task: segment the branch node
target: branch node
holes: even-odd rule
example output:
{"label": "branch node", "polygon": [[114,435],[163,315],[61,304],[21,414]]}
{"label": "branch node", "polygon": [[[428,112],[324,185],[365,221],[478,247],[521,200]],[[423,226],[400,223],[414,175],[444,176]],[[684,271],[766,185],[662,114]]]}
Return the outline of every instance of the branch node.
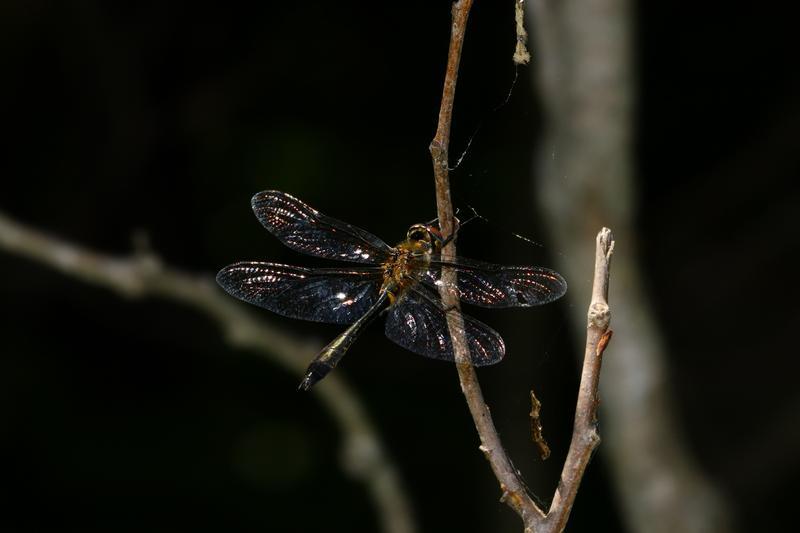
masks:
{"label": "branch node", "polygon": [[613,234],[609,228],[603,227],[598,234],[596,239],[597,243],[606,259],[610,259],[613,252],[614,246]]}
{"label": "branch node", "polygon": [[603,302],[594,302],[589,306],[588,317],[588,326],[591,327],[593,326],[605,330],[608,326],[610,322],[610,309],[607,303]]}
{"label": "branch node", "polygon": [[488,447],[482,444],[479,446],[479,450],[488,458],[490,457],[491,453],[491,449]]}
{"label": "branch node", "polygon": [[500,483],[501,492],[501,496],[498,502],[505,503],[509,495],[509,492],[507,488],[504,483]]}
{"label": "branch node", "polygon": [[596,420],[588,432],[586,440],[588,445],[592,449],[596,448],[600,443],[602,439],[601,438],[597,429],[596,424]]}
{"label": "branch node", "polygon": [[447,165],[446,157],[444,157],[446,150],[438,139],[434,138],[429,146],[429,152],[431,153],[434,165],[438,165],[440,167],[446,167]]}

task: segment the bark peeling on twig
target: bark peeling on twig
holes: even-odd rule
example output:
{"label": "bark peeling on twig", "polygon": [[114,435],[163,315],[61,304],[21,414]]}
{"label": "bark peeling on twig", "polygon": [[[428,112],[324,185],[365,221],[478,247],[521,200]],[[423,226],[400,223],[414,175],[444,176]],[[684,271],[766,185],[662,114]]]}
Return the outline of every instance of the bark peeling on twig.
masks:
{"label": "bark peeling on twig", "polygon": [[[443,268],[440,292],[445,307],[453,310],[447,315],[462,390],[481,441],[480,449],[485,455],[499,483],[502,493],[501,499],[522,517],[526,532],[561,531],[566,524],[584,471],[594,449],[599,443],[599,437],[595,428],[599,375],[603,352],[611,335],[606,335],[610,314],[607,302],[609,262],[613,249],[613,241],[610,230],[604,228],[597,236],[597,255],[594,274],[594,291],[589,313],[597,318],[589,324],[586,349],[576,412],[572,443],[553,502],[547,514],[533,501],[503,447],[482,394],[475,370],[469,362],[468,349],[460,327],[463,320],[457,296],[445,288],[455,282],[455,272]],[[456,83],[465,31],[472,0],[460,0],[453,5],[451,35],[447,67],[437,130],[430,147],[433,162],[438,218],[443,235],[451,235],[455,226],[449,184],[448,150]],[[455,242],[451,241],[441,252],[446,257],[455,256]]]}
{"label": "bark peeling on twig", "polygon": [[531,410],[529,414],[531,425],[531,436],[533,441],[539,450],[540,456],[542,460],[546,460],[550,455],[551,451],[547,442],[543,434],[543,427],[541,421],[541,403],[536,396],[533,390],[530,391],[531,401]]}

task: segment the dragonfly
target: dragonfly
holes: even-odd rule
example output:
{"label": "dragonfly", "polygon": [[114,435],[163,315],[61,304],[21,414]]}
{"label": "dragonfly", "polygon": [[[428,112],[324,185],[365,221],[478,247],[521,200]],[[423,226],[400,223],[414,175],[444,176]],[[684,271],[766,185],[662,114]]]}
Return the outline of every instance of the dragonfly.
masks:
{"label": "dragonfly", "polygon": [[468,362],[475,366],[493,365],[503,359],[506,349],[502,337],[488,325],[460,312],[461,320],[447,320],[448,314],[457,312],[455,308],[445,306],[440,297],[442,287],[455,293],[460,302],[486,308],[530,307],[552,302],[565,294],[568,285],[560,274],[547,268],[534,266],[503,266],[465,258],[442,256],[442,249],[455,235],[444,237],[434,221],[412,225],[401,243],[391,246],[367,231],[323,214],[287,193],[270,189],[256,194],[251,201],[252,210],[263,226],[287,247],[302,253],[324,259],[353,263],[342,267],[309,268],[269,262],[249,261],[235,263],[222,269],[215,278],[222,288],[236,298],[290,318],[350,326],[323,348],[310,363],[298,388],[308,390],[333,370],[364,329],[380,315],[385,313],[385,336],[412,353],[440,360],[456,362],[452,335],[457,335],[466,342]]}

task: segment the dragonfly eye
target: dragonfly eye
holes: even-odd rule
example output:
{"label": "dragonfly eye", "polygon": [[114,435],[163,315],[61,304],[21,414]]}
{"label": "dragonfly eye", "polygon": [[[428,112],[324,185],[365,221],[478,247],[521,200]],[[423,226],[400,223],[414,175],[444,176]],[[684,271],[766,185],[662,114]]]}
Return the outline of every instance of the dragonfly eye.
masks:
{"label": "dragonfly eye", "polygon": [[418,242],[424,242],[431,243],[431,237],[429,232],[424,226],[420,225],[413,225],[407,233],[407,239],[411,241]]}

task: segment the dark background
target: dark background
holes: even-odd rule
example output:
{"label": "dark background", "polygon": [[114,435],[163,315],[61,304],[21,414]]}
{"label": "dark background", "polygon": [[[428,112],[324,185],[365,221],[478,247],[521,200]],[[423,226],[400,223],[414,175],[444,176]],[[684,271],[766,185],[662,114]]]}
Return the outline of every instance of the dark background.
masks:
{"label": "dark background", "polygon": [[[197,3],[57,3],[7,0],[0,6],[0,114],[5,140],[0,161],[0,210],[26,223],[102,252],[128,254],[134,232],[145,233],[164,262],[188,271],[211,273],[242,258],[314,264],[284,248],[261,228],[249,209],[250,196],[261,189],[284,189],[328,214],[359,225],[391,242],[400,240],[409,224],[436,216],[428,144],[434,133],[447,50],[450,2],[289,2],[205,7]],[[0,529],[19,532],[79,527],[85,531],[373,531],[378,524],[366,490],[339,469],[338,430],[312,395],[295,392],[298,379],[259,357],[227,347],[216,325],[198,312],[162,300],[128,301],[3,252],[1,256],[0,433],[3,511]],[[794,18],[735,8],[641,3],[637,13],[638,116],[636,137],[637,209],[644,268],[666,339],[677,407],[694,454],[731,504],[742,530],[779,530],[793,515],[790,496],[800,478],[796,341],[798,291],[790,254],[798,252],[800,86]],[[477,129],[472,148],[452,177],[455,202],[475,206],[493,225],[473,225],[460,237],[460,254],[496,262],[550,264],[557,251],[532,207],[532,155],[544,118],[527,68],[523,68],[507,104],[499,109],[514,79],[512,2],[477,2],[470,19],[456,103],[452,149],[454,160]],[[338,368],[363,398],[404,479],[423,530],[518,531],[518,518],[505,506],[484,460],[452,367],[403,352],[373,327]],[[510,355],[503,364],[479,371],[488,401],[512,456],[536,495],[549,500],[567,449],[577,384],[576,353],[566,325],[567,300],[540,309],[473,313],[503,333]],[[601,450],[584,480],[570,523],[571,531],[623,530]],[[555,453],[542,465],[527,438],[530,385],[545,403],[545,430]],[[326,343],[340,328],[283,319],[264,312],[261,316],[300,336]],[[513,238],[510,231],[526,234],[542,247]]]}

